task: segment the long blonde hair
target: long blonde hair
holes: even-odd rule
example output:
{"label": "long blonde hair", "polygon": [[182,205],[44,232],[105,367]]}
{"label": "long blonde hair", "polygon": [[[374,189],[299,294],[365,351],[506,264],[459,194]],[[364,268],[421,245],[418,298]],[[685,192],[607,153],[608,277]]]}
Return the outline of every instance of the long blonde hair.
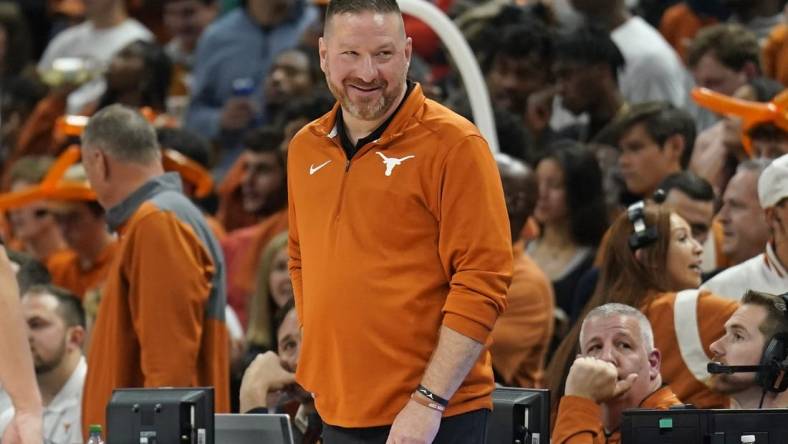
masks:
{"label": "long blonde hair", "polygon": [[288,245],[288,233],[285,231],[272,238],[263,250],[257,274],[257,285],[250,302],[249,313],[249,321],[246,334],[247,342],[251,345],[259,346],[268,349],[273,349],[273,343],[275,335],[273,331],[273,317],[276,311],[270,290],[270,276],[274,259],[277,253]]}

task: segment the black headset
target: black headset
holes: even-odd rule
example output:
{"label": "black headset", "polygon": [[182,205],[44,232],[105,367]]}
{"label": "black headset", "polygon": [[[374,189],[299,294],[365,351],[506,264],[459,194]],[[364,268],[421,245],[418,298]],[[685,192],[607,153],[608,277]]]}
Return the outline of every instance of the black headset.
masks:
{"label": "black headset", "polygon": [[[761,369],[757,372],[756,379],[757,383],[765,390],[774,393],[780,393],[788,389],[788,378],[785,371],[788,370],[788,332],[779,332],[770,338],[765,348],[759,365]],[[783,314],[788,319],[788,293],[784,293],[778,296],[779,300],[775,305]]]}
{"label": "black headset", "polygon": [[[657,228],[654,226],[648,228],[645,218],[645,202],[641,200],[629,206],[627,210],[628,219],[633,224],[634,232],[630,235],[628,243],[631,250],[634,252],[655,242],[658,238]],[[658,189],[654,194],[652,198],[658,205],[664,202],[666,195],[662,189]]]}

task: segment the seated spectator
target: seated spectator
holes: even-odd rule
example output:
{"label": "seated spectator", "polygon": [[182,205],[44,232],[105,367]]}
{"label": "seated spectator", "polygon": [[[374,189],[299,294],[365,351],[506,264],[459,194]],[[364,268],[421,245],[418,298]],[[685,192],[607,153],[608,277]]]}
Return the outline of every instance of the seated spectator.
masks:
{"label": "seated spectator", "polygon": [[[19,249],[28,253],[48,267],[51,261],[59,254],[63,254],[67,247],[61,231],[45,202],[40,201],[7,211],[14,238],[18,241]],[[36,185],[43,179],[53,162],[51,157],[25,157],[15,163],[9,172],[10,188],[12,192],[22,190]],[[9,243],[14,247],[14,241]]]}
{"label": "seated spectator", "polygon": [[[691,42],[687,51],[687,63],[693,77],[695,85],[709,89],[730,96],[739,88],[761,75],[759,53],[759,48],[756,36],[738,24],[718,24],[706,28],[700,31]],[[700,131],[711,127],[719,121],[719,116],[704,109],[698,107],[690,101],[689,108]]]}
{"label": "seated spectator", "polygon": [[567,377],[566,389],[559,406],[551,441],[555,444],[620,442],[620,427],[624,410],[635,408],[665,409],[681,403],[668,386],[663,385],[660,373],[661,353],[654,345],[654,334],[648,319],[638,309],[622,304],[610,303],[592,309],[583,320],[579,335],[579,346],[580,354],[574,361]]}
{"label": "seated spectator", "polygon": [[556,300],[557,318],[563,322],[556,329],[557,337],[562,337],[567,326],[563,321],[571,310],[572,298],[579,279],[593,263],[596,249],[607,227],[607,215],[603,197],[601,172],[594,154],[581,145],[572,142],[556,144],[551,153],[537,164],[536,173],[539,185],[539,196],[533,216],[541,226],[541,236],[529,242],[527,252],[552,281]]}
{"label": "seated spectator", "polygon": [[278,128],[268,126],[250,131],[244,138],[244,150],[220,185],[218,191],[220,200],[217,217],[228,232],[252,226],[274,213],[284,208],[286,203],[285,182],[284,155],[281,151],[282,133]]}
{"label": "seated spectator", "polygon": [[736,173],[729,182],[722,199],[722,206],[718,213],[717,217],[723,228],[722,252],[728,260],[730,265],[740,264],[761,253],[767,244],[769,237],[768,226],[762,209],[758,200],[758,179],[769,162],[764,160],[751,160],[740,164]]}
{"label": "seated spectator", "polygon": [[686,73],[679,57],[657,30],[640,17],[629,13],[625,0],[570,0],[571,5],[586,18],[586,22],[597,24],[610,32],[611,37],[624,56],[625,66],[619,78],[619,86],[625,102],[633,104],[650,101],[665,101],[681,107],[687,102]]}
{"label": "seated spectator", "polygon": [[[105,77],[107,88],[94,109],[97,110],[116,103],[136,108],[148,107],[156,114],[166,113],[166,102],[170,82],[172,66],[170,59],[159,45],[141,40],[137,40],[126,45],[112,57]],[[89,111],[82,114],[93,114]]]}
{"label": "seated spectator", "polygon": [[[125,0],[86,1],[85,22],[60,32],[50,43],[39,61],[38,67],[41,72],[53,69],[53,63],[57,58],[78,57],[97,64],[100,69],[108,66],[112,57],[121,49],[136,40],[153,41],[153,35],[144,26],[134,19],[128,17]],[[69,114],[78,114],[90,103],[98,99],[104,92],[106,85],[103,77],[98,76],[68,95],[66,111]]]}
{"label": "seated spectator", "polygon": [[553,69],[556,78],[558,95],[561,99],[562,106],[576,116],[587,114],[589,118],[588,124],[579,124],[560,130],[559,136],[569,137],[584,143],[595,141],[609,143],[604,130],[616,116],[623,113],[627,108],[618,86],[619,73],[624,69],[624,57],[607,32],[594,28],[586,27],[565,35],[556,42]]}
{"label": "seated spectator", "polygon": [[759,47],[755,35],[738,25],[734,24],[720,24],[701,30],[693,40],[688,50],[688,63],[697,86],[704,87],[723,94],[731,96],[739,88],[752,79],[760,75]]}
{"label": "seated spectator", "polygon": [[[57,287],[48,285],[31,287],[22,297],[22,310],[28,326],[28,332],[37,380],[43,403],[43,422],[44,442],[55,444],[73,444],[82,442],[80,423],[83,387],[87,368],[81,349],[85,332],[85,316],[80,301],[70,293]],[[15,411],[12,407],[0,413],[0,434],[4,431],[13,417]]]}
{"label": "seated spectator", "polygon": [[289,407],[284,401],[296,402],[297,406],[293,413],[292,430],[294,434],[294,442],[309,444],[317,442],[322,426],[322,422],[314,407],[314,399],[295,382],[295,373],[300,355],[301,333],[294,302],[292,300],[279,309],[273,327],[277,342],[276,352],[270,351],[258,354],[243,376],[240,394],[240,412],[245,413],[265,413],[274,412]]}
{"label": "seated spectator", "polygon": [[[709,375],[706,371],[710,344],[723,334],[725,322],[737,307],[737,302],[697,290],[701,280],[700,259],[703,248],[692,238],[690,226],[679,216],[663,206],[639,204],[632,206],[614,222],[609,231],[600,269],[600,279],[593,296],[586,306],[585,312],[612,301],[639,308],[655,328],[655,344],[662,354],[661,374],[664,380],[681,401],[703,408],[724,407],[728,402],[725,397],[710,390],[705,383]],[[577,324],[560,345],[548,367],[549,386],[558,400],[564,392],[564,382],[570,366],[576,355],[580,328]]]}
{"label": "seated spectator", "polygon": [[[305,0],[290,0],[274,2],[267,0],[247,0],[244,5],[229,12],[208,26],[200,38],[195,59],[192,98],[186,117],[186,126],[211,139],[219,137],[238,137],[246,130],[255,125],[255,121],[265,121],[267,117],[259,114],[266,104],[260,102],[261,94],[254,94],[254,90],[270,71],[274,58],[283,50],[295,47],[305,29],[317,19],[317,11]],[[232,163],[233,159],[228,159],[227,164]]]}
{"label": "seated spectator", "polygon": [[272,63],[271,70],[265,78],[262,87],[262,92],[266,106],[266,115],[270,117],[270,122],[276,122],[280,120],[278,114],[283,111],[287,103],[293,100],[305,99],[313,95],[318,87],[322,87],[324,77],[320,67],[320,63],[317,53],[313,53],[310,48],[298,47],[286,50],[279,54]]}
{"label": "seated spectator", "polygon": [[710,184],[704,179],[689,171],[684,171],[667,176],[657,187],[665,192],[664,204],[670,208],[685,220],[690,226],[693,238],[704,247],[704,263],[702,267],[704,271],[710,271],[717,268],[717,261],[716,252],[720,250],[722,239],[717,239],[716,235],[709,236],[713,224],[715,196]]}
{"label": "seated spectator", "polygon": [[[228,231],[238,227],[221,242],[227,266],[228,280],[227,284],[228,302],[235,310],[243,326],[247,325],[247,302],[254,289],[255,275],[262,250],[275,235],[286,230],[288,226],[286,178],[283,154],[280,150],[281,132],[269,127],[251,131],[246,140],[247,149],[239,160],[239,166],[243,172],[235,192],[228,193],[229,187],[226,181],[223,190],[219,190],[221,198],[218,217]],[[250,220],[254,225],[240,227],[235,224],[240,220]],[[232,209],[244,219],[230,219]]]}
{"label": "seated spectator", "polygon": [[[70,250],[49,262],[49,268],[54,284],[69,290],[79,299],[83,301],[88,291],[97,289],[105,282],[117,245],[115,239],[110,235],[103,208],[94,200],[57,199],[57,190],[49,206],[62,232],[64,238]],[[63,177],[63,181],[88,184],[84,169],[81,164],[69,169]]]}
{"label": "seated spectator", "polygon": [[612,139],[620,151],[618,165],[628,193],[643,198],[650,197],[656,190],[661,181],[669,175],[685,169],[689,163],[696,134],[693,120],[686,112],[663,102],[650,102],[632,106],[614,123],[615,127],[612,131]]}
{"label": "seated spectator", "polygon": [[[171,72],[171,63],[161,47],[156,44],[140,40],[136,40],[121,48],[111,59],[104,75],[105,85],[103,93],[94,101],[87,102],[78,114],[91,115],[97,110],[116,103],[137,108],[148,107],[154,116],[166,112],[166,101]],[[68,139],[57,131],[56,120],[68,112],[60,90],[55,90],[40,102],[21,131],[17,148],[11,156],[11,160],[23,155],[36,154],[58,155],[68,143]]]}
{"label": "seated spectator", "polygon": [[547,116],[539,122],[529,119],[529,97],[551,86],[551,67],[553,51],[553,37],[548,27],[532,17],[520,23],[508,25],[492,34],[489,50],[482,55],[481,64],[493,103],[516,116],[519,122],[526,125],[530,136],[538,147],[549,144],[553,137],[552,132],[548,125],[550,108]]}
{"label": "seated spectator", "polygon": [[771,294],[749,290],[742,296],[741,305],[725,324],[725,334],[711,345],[712,360],[727,366],[767,365],[770,369],[762,369],[756,372],[738,372],[730,374],[714,374],[710,382],[712,389],[731,396],[731,408],[747,409],[774,408],[788,408],[788,396],[785,392],[786,383],[782,367],[788,345],[786,341],[788,333],[788,319],[786,315],[786,305],[788,301],[788,292],[779,296]]}
{"label": "seated spectator", "polygon": [[[788,233],[788,155],[784,155],[767,166],[757,179],[757,202],[753,197],[748,196],[755,203],[733,202],[727,199],[722,211],[724,224],[735,225],[728,218],[733,219],[737,216],[736,229],[730,242],[742,242],[747,244],[741,248],[758,255],[722,272],[704,284],[704,288],[721,295],[736,299],[741,298],[747,290],[752,290],[777,294],[788,290]],[[766,228],[765,233],[758,232],[753,229],[753,219],[759,223],[764,219]],[[754,232],[758,234],[766,234],[772,238],[752,240],[744,236]],[[737,184],[732,179],[730,187]],[[746,211],[751,214],[737,215]],[[726,230],[726,244],[728,241],[728,234]],[[726,189],[726,198],[730,196]],[[754,249],[759,248],[760,254]],[[754,171],[750,176],[756,176]]]}
{"label": "seated spectator", "polygon": [[554,299],[552,284],[538,266],[525,252],[521,233],[535,206],[538,193],[538,185],[533,171],[520,161],[504,154],[497,154],[496,158],[506,200],[513,243],[514,264],[511,283],[507,295],[507,309],[498,319],[491,333],[493,341],[490,350],[496,381],[504,386],[533,387],[542,388],[546,355],[552,338]]}
{"label": "seated spectator", "polygon": [[248,305],[248,326],[246,332],[247,343],[249,352],[253,356],[275,348],[274,339],[272,335],[272,328],[277,311],[287,304],[293,297],[293,290],[288,271],[287,232],[282,232],[274,237],[265,247],[261,254],[257,274],[256,288]]}

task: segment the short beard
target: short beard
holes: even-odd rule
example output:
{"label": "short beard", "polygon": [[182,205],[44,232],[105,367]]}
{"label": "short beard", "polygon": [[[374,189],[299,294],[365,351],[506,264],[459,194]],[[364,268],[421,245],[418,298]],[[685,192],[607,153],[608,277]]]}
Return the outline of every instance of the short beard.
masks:
{"label": "short beard", "polygon": [[338,85],[332,82],[329,69],[326,67],[326,78],[329,89],[337,100],[339,101],[344,111],[348,112],[351,116],[359,120],[372,121],[379,119],[383,116],[394,106],[396,106],[396,101],[401,93],[404,86],[404,80],[396,87],[389,91],[388,84],[381,85],[383,92],[379,98],[372,102],[357,104],[350,100],[349,96],[346,92],[348,87],[347,85]]}
{"label": "short beard", "polygon": [[51,359],[45,360],[34,354],[34,367],[36,375],[43,375],[48,373],[60,366],[66,355],[66,346],[64,342],[60,348],[56,351]]}

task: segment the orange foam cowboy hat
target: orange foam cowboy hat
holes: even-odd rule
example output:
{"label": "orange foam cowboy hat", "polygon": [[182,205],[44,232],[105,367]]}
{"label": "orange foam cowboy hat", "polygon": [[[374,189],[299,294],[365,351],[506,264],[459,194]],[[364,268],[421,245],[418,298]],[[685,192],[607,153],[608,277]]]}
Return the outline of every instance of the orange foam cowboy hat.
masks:
{"label": "orange foam cowboy hat", "polygon": [[742,143],[747,154],[751,157],[753,156],[752,141],[749,135],[749,131],[756,126],[766,123],[771,123],[788,133],[788,90],[784,90],[768,103],[743,100],[718,93],[709,89],[696,87],[692,90],[691,95],[694,101],[699,105],[716,113],[742,118]]}

